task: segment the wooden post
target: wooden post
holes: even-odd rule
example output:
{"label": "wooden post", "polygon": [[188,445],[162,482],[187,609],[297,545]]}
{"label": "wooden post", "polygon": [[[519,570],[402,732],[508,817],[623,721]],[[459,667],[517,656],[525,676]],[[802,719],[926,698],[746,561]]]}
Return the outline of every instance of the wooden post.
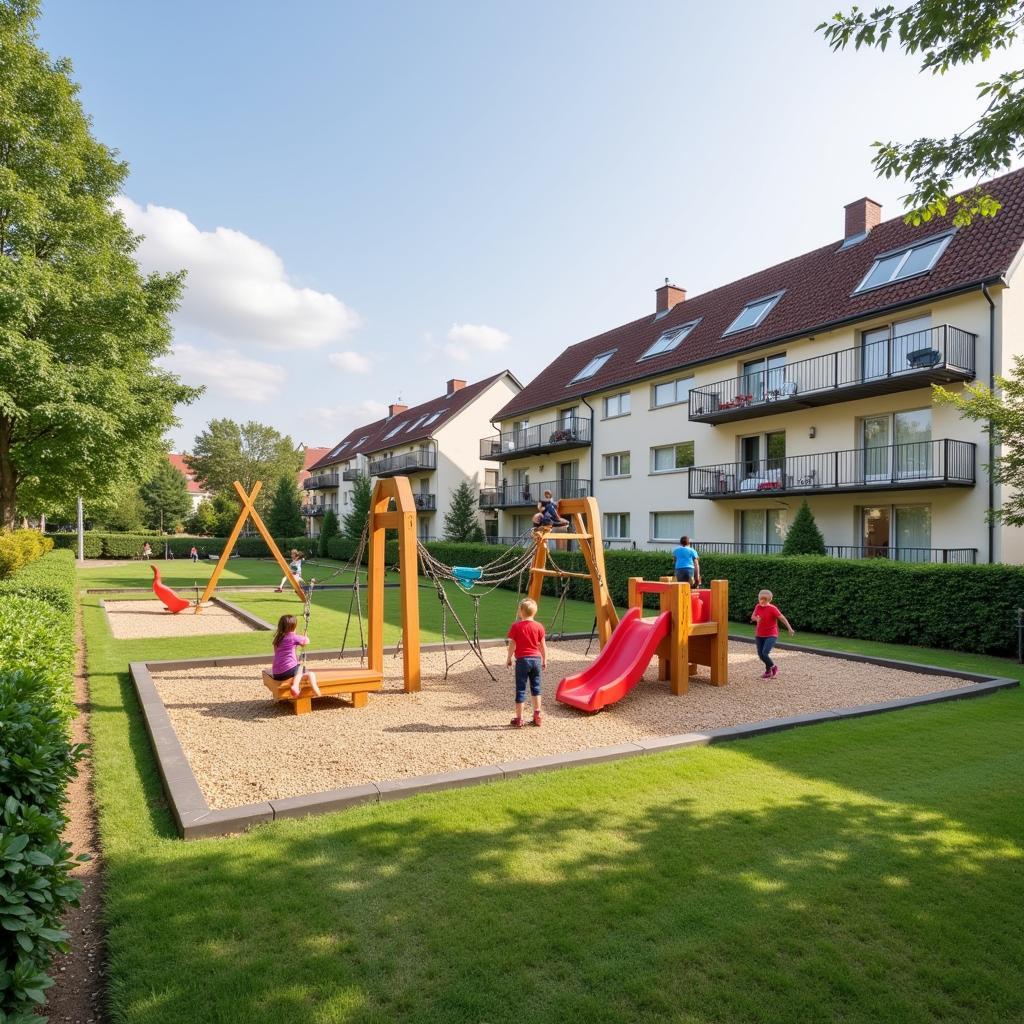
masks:
{"label": "wooden post", "polygon": [[[672,627],[668,638],[662,641],[657,648],[658,666],[658,681],[669,681],[671,677],[672,650],[675,638],[675,625],[674,598],[670,590],[664,590],[659,595],[659,613],[669,612],[672,617]],[[660,582],[665,582],[664,577]]]}
{"label": "wooden post", "polygon": [[385,572],[385,527],[377,520],[380,515],[387,512],[391,495],[382,493],[379,480],[371,497],[368,533],[367,600],[367,666],[372,672],[383,673],[384,584]]}
{"label": "wooden post", "polygon": [[710,646],[711,652],[710,681],[712,685],[721,686],[728,685],[728,580],[712,580],[711,585],[711,613],[717,626],[717,631]]}
{"label": "wooden post", "polygon": [[[541,570],[545,567],[547,560],[547,531],[535,535],[535,548],[531,570]],[[540,571],[531,571],[528,588],[527,595],[539,605],[542,591],[544,576]]]}
{"label": "wooden post", "polygon": [[672,694],[678,696],[688,692],[689,669],[689,637],[692,624],[692,609],[690,587],[688,583],[677,583],[670,590],[673,597],[673,641],[670,652],[670,681]]}
{"label": "wooden post", "polygon": [[642,607],[642,595],[638,594],[637,589],[637,585],[643,581],[643,577],[630,577],[627,584],[628,590],[628,608],[638,607]]}

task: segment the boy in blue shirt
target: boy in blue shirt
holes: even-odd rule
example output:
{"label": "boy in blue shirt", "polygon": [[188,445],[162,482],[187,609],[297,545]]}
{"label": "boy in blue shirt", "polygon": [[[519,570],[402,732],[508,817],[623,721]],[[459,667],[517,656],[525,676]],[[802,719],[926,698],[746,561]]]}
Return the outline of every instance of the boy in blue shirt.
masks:
{"label": "boy in blue shirt", "polygon": [[550,490],[544,490],[543,495],[543,500],[538,503],[538,513],[532,518],[534,528],[546,527],[559,528],[569,526],[568,521],[561,518],[558,512],[557,505]]}
{"label": "boy in blue shirt", "polygon": [[689,546],[689,537],[685,535],[680,538],[680,545],[673,549],[676,582],[696,583],[698,586],[701,582],[698,552]]}

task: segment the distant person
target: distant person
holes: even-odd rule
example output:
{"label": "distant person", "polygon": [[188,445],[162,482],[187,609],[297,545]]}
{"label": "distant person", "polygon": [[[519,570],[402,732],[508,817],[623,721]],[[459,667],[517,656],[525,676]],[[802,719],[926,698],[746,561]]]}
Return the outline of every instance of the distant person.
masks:
{"label": "distant person", "polygon": [[193,563],[198,562],[199,558],[199,553],[197,548],[194,544],[190,550],[190,558]]}
{"label": "distant person", "polygon": [[274,656],[271,668],[272,677],[280,683],[291,679],[290,692],[294,698],[299,698],[301,686],[304,674],[314,695],[318,697],[321,695],[314,672],[306,672],[296,653],[296,647],[306,646],[309,642],[309,637],[296,633],[297,619],[293,614],[281,615],[273,640]]}
{"label": "distant person", "polygon": [[[291,549],[291,559],[289,564],[289,568],[294,576],[300,584],[304,582],[302,576],[302,569],[303,561],[302,554],[296,549]],[[275,591],[279,593],[283,591],[285,587],[289,582],[288,577],[284,576]]]}
{"label": "distant person", "polygon": [[530,689],[533,712],[533,726],[540,727],[542,723],[541,698],[541,672],[546,666],[546,639],[543,625],[535,621],[537,603],[528,597],[518,604],[517,621],[510,626],[507,635],[508,649],[506,665],[511,668],[515,656],[515,716],[510,723],[512,728],[522,728],[527,685]]}
{"label": "distant person", "polygon": [[690,544],[690,538],[684,534],[680,539],[679,545],[674,548],[672,553],[674,558],[675,578],[677,582],[695,583],[699,586],[701,579],[699,557],[698,553]]}
{"label": "distant person", "polygon": [[751,615],[751,622],[756,623],[755,640],[758,656],[765,666],[765,671],[762,676],[763,679],[775,679],[778,674],[778,667],[769,656],[778,639],[778,623],[782,622],[792,636],[794,631],[786,618],[772,602],[773,596],[771,590],[760,590],[757,603]]}
{"label": "distant person", "polygon": [[151,546],[149,542],[145,542],[142,549],[142,559],[149,560],[152,556],[152,551]]}

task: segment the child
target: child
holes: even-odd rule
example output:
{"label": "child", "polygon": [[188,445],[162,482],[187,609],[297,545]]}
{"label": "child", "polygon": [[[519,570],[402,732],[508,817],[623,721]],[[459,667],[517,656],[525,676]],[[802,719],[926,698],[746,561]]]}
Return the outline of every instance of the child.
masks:
{"label": "child", "polygon": [[675,576],[676,581],[689,583],[694,582],[699,586],[701,581],[699,555],[697,551],[690,546],[690,540],[687,535],[683,535],[678,546],[673,549]]}
{"label": "child", "polygon": [[199,558],[199,554],[197,549],[195,545],[193,545],[190,550],[190,558],[193,563],[198,562]]}
{"label": "child", "polygon": [[142,555],[143,559],[147,560],[152,557],[152,551],[151,546],[149,542],[145,542],[142,549]]}
{"label": "child", "polygon": [[564,527],[569,525],[567,520],[562,519],[558,512],[556,503],[550,490],[544,490],[543,495],[543,500],[537,503],[538,512],[532,519],[535,528],[548,527]]}
{"label": "child", "polygon": [[517,621],[510,627],[507,634],[508,642],[507,667],[511,667],[515,653],[516,714],[509,724],[514,728],[522,728],[527,684],[529,682],[533,711],[533,725],[539,727],[542,723],[541,700],[541,670],[546,667],[546,652],[545,631],[543,625],[535,621],[537,605],[531,598],[521,600],[518,609]]}
{"label": "child", "polygon": [[[291,549],[291,558],[289,567],[293,574],[300,583],[304,582],[302,576],[302,568],[303,560],[300,552],[296,549]],[[283,577],[279,586],[275,588],[275,592],[281,593],[288,583],[288,577]]]}
{"label": "child", "polygon": [[775,605],[771,603],[774,594],[769,590],[761,590],[758,595],[758,603],[751,615],[751,622],[756,622],[755,639],[758,656],[766,666],[761,679],[775,679],[778,674],[778,667],[769,656],[778,638],[778,624],[780,620],[792,636],[794,631],[787,619]]}
{"label": "child", "polygon": [[[275,635],[273,639],[274,656],[271,668],[271,674],[276,681],[282,682],[288,679],[292,679],[290,690],[292,697],[299,698],[304,669],[296,654],[296,647],[308,645],[309,637],[296,633],[297,621],[295,615],[287,614],[280,617]],[[310,672],[305,674],[314,695],[321,696],[315,674]]]}

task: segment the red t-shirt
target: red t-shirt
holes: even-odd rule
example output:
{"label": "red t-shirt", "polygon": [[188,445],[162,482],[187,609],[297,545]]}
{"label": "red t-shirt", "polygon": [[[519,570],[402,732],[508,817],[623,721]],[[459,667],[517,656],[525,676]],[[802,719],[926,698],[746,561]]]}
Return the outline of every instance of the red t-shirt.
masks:
{"label": "red t-shirt", "polygon": [[778,620],[782,613],[775,605],[769,603],[765,606],[757,605],[752,614],[757,620],[755,635],[759,637],[779,636]]}
{"label": "red t-shirt", "polygon": [[513,640],[516,658],[541,657],[540,643],[545,639],[545,631],[543,625],[534,620],[516,620],[508,630],[507,637]]}

